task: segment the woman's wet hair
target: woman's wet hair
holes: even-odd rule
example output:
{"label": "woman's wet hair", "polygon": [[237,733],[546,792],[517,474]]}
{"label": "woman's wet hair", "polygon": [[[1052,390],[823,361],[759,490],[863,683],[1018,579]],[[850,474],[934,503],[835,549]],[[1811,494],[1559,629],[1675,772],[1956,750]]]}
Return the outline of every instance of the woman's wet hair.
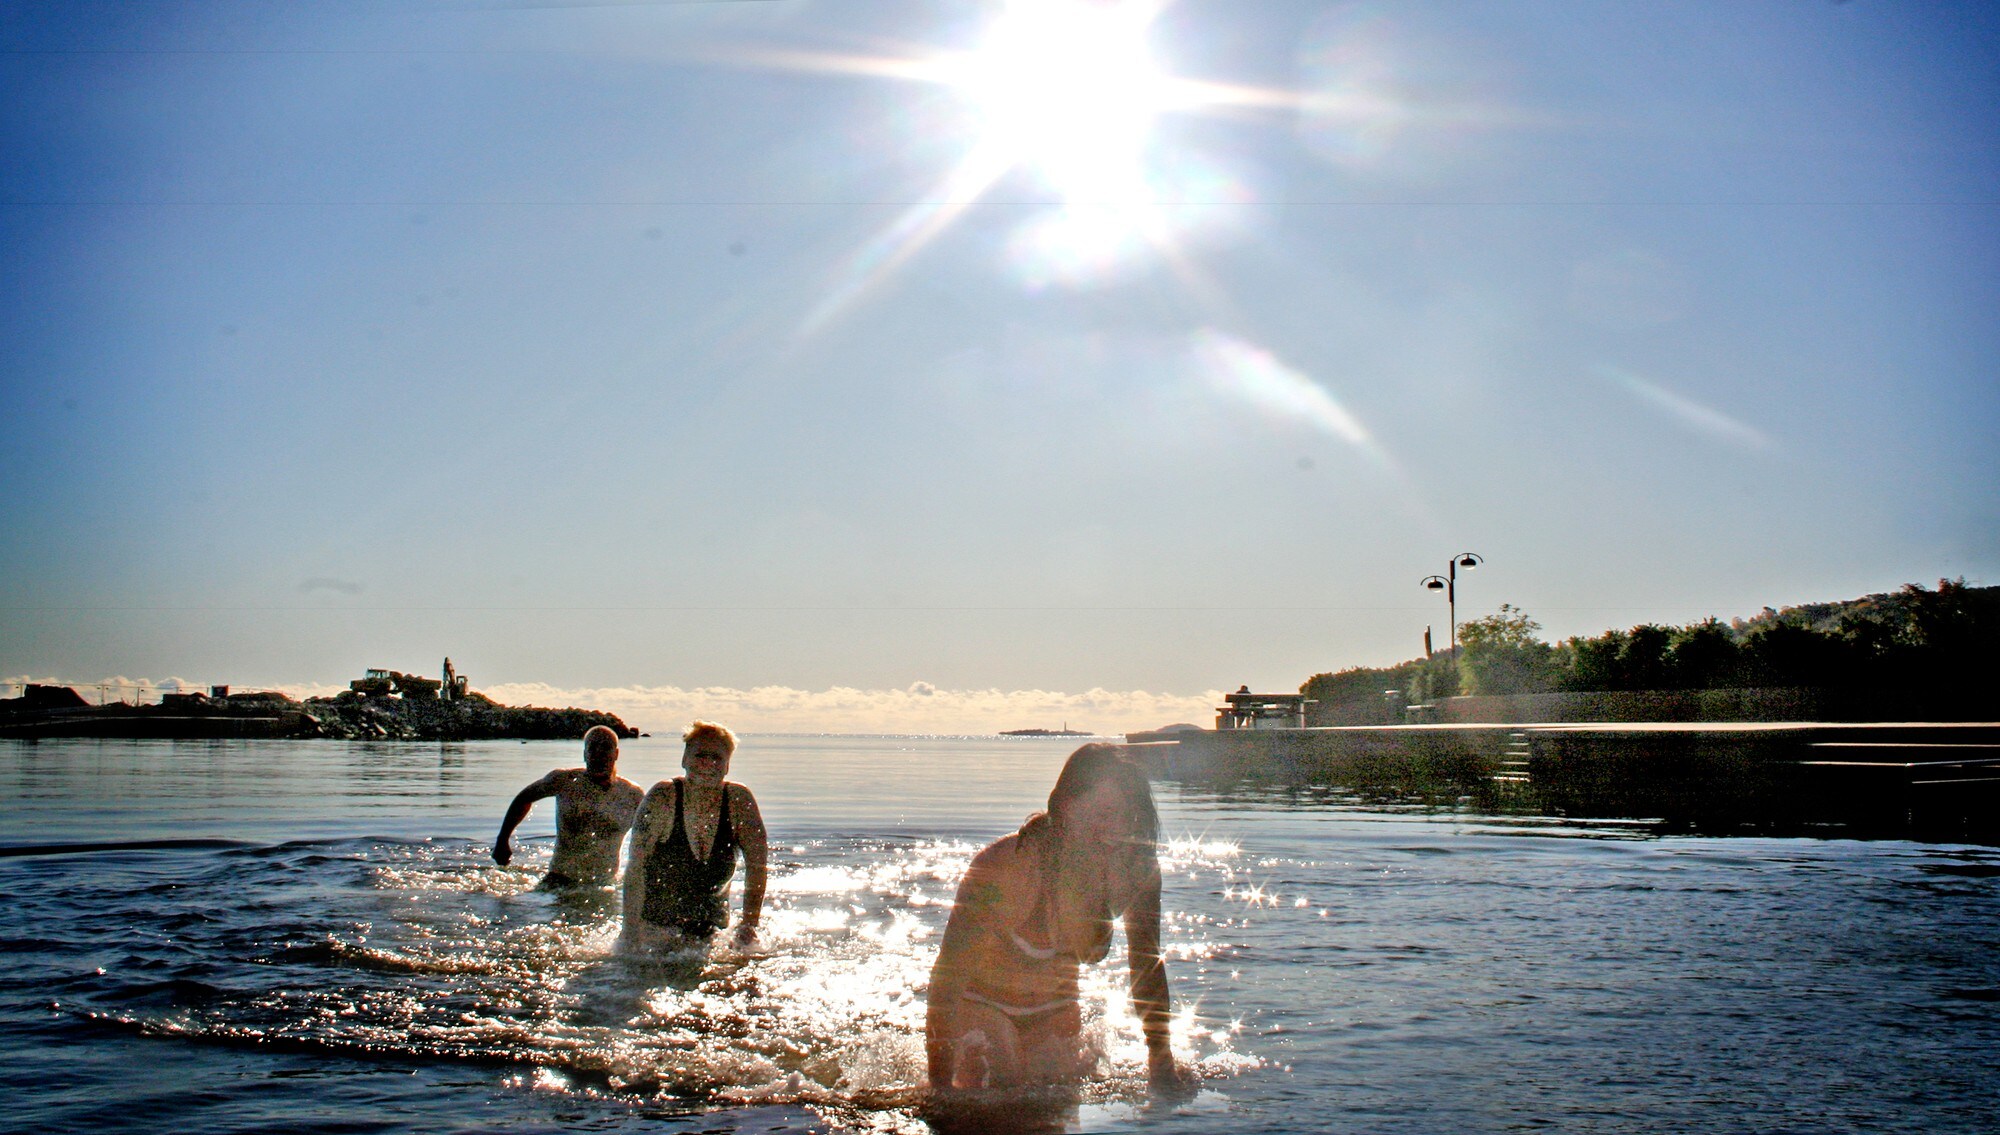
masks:
{"label": "woman's wet hair", "polygon": [[709,739],[721,742],[732,755],[738,740],[731,730],[719,724],[702,720],[693,721],[683,734],[684,743],[692,744],[698,740]]}
{"label": "woman's wet hair", "polygon": [[1048,798],[1047,811],[1032,816],[1024,829],[1041,819],[1050,827],[1060,828],[1060,818],[1073,802],[1106,783],[1115,785],[1142,829],[1137,834],[1148,842],[1157,841],[1158,818],[1152,797],[1148,772],[1123,746],[1097,742],[1082,746],[1067,759]]}

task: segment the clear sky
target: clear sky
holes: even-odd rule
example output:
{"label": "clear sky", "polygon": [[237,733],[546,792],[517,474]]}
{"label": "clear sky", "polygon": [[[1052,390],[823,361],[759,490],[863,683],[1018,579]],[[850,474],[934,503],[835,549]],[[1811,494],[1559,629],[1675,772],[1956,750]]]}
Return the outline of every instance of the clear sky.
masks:
{"label": "clear sky", "polygon": [[748,728],[982,730],[1062,723],[1108,729],[1202,720],[1216,689],[1292,689],[1314,672],[1411,658],[1447,612],[1418,582],[1464,550],[1488,559],[1460,588],[1461,618],[1521,605],[1555,637],[1857,595],[1946,576],[2000,583],[2000,10],[1988,3],[1787,0],[1367,3],[1193,0],[1161,5],[863,0],[62,3],[0,3],[0,676],[90,682],[111,675],[321,689],[375,666],[431,672],[448,653],[477,687],[608,703],[654,728],[704,710]]}

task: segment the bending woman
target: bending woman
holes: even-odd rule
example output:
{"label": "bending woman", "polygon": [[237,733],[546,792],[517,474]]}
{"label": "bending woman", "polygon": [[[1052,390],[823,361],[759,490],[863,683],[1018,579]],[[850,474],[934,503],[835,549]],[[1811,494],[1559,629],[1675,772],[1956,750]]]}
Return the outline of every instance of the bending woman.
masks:
{"label": "bending woman", "polygon": [[624,934],[627,945],[643,949],[669,947],[705,941],[728,923],[728,892],[740,849],[746,870],[743,908],[735,939],[741,946],[756,943],[767,874],[767,837],[757,802],[747,786],[725,780],[736,741],[728,728],[698,720],[684,733],[683,777],[660,782],[646,794],[633,825],[623,893]]}
{"label": "bending woman", "polygon": [[1070,755],[1049,798],[1047,811],[1030,817],[1018,832],[996,842],[975,856],[958,890],[930,982],[926,1028],[930,1081],[934,1090],[1007,1088],[1064,1084],[1084,1074],[1077,976],[1081,963],[1101,961],[1109,951],[1113,919],[1122,915],[1127,939],[1134,1009],[1142,1023],[1154,1086],[1179,1089],[1187,1080],[1170,1053],[1170,992],[1160,948],[1161,877],[1157,857],[1157,819],[1146,774],[1118,745],[1090,744]]}

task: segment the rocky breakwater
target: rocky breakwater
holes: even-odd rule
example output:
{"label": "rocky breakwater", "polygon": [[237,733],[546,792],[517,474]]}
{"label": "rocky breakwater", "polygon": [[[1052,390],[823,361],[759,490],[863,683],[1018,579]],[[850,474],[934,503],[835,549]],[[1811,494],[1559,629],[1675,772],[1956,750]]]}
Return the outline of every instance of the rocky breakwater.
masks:
{"label": "rocky breakwater", "polygon": [[573,708],[512,707],[500,705],[475,692],[458,700],[410,699],[395,697],[359,697],[350,693],[331,698],[315,698],[304,702],[301,736],[330,738],[435,741],[506,739],[535,740],[572,740],[597,724],[607,726],[626,739],[639,734],[610,712]]}
{"label": "rocky breakwater", "polygon": [[157,705],[91,705],[69,687],[30,686],[22,698],[0,700],[0,738],[31,740],[66,737],[173,739],[305,739],[314,738],[436,741],[503,739],[574,740],[594,725],[605,725],[627,738],[639,735],[613,714],[585,709],[502,706],[475,692],[448,701],[434,697],[364,696],[353,692],[301,702],[278,691],[255,691],[211,696],[198,693],[170,693]]}

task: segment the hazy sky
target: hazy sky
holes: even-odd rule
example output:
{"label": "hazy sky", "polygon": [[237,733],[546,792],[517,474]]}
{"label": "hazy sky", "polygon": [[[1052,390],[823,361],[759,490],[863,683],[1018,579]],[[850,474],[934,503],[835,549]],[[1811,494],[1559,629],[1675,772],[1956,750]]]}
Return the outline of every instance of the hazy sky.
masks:
{"label": "hazy sky", "polygon": [[92,682],[110,674],[314,688],[377,666],[432,671],[447,652],[475,684],[618,702],[651,726],[718,704],[746,727],[992,729],[1060,722],[1115,729],[1198,717],[1217,688],[1292,689],[1313,672],[1410,658],[1446,609],[1418,583],[1462,550],[1489,560],[1461,586],[1461,618],[1519,604],[1557,636],[1855,595],[1949,575],[2000,583],[2000,10],[1987,3],[1773,0],[1342,4],[1297,0],[944,4],[873,0],[62,3],[0,3],[0,675]]}

